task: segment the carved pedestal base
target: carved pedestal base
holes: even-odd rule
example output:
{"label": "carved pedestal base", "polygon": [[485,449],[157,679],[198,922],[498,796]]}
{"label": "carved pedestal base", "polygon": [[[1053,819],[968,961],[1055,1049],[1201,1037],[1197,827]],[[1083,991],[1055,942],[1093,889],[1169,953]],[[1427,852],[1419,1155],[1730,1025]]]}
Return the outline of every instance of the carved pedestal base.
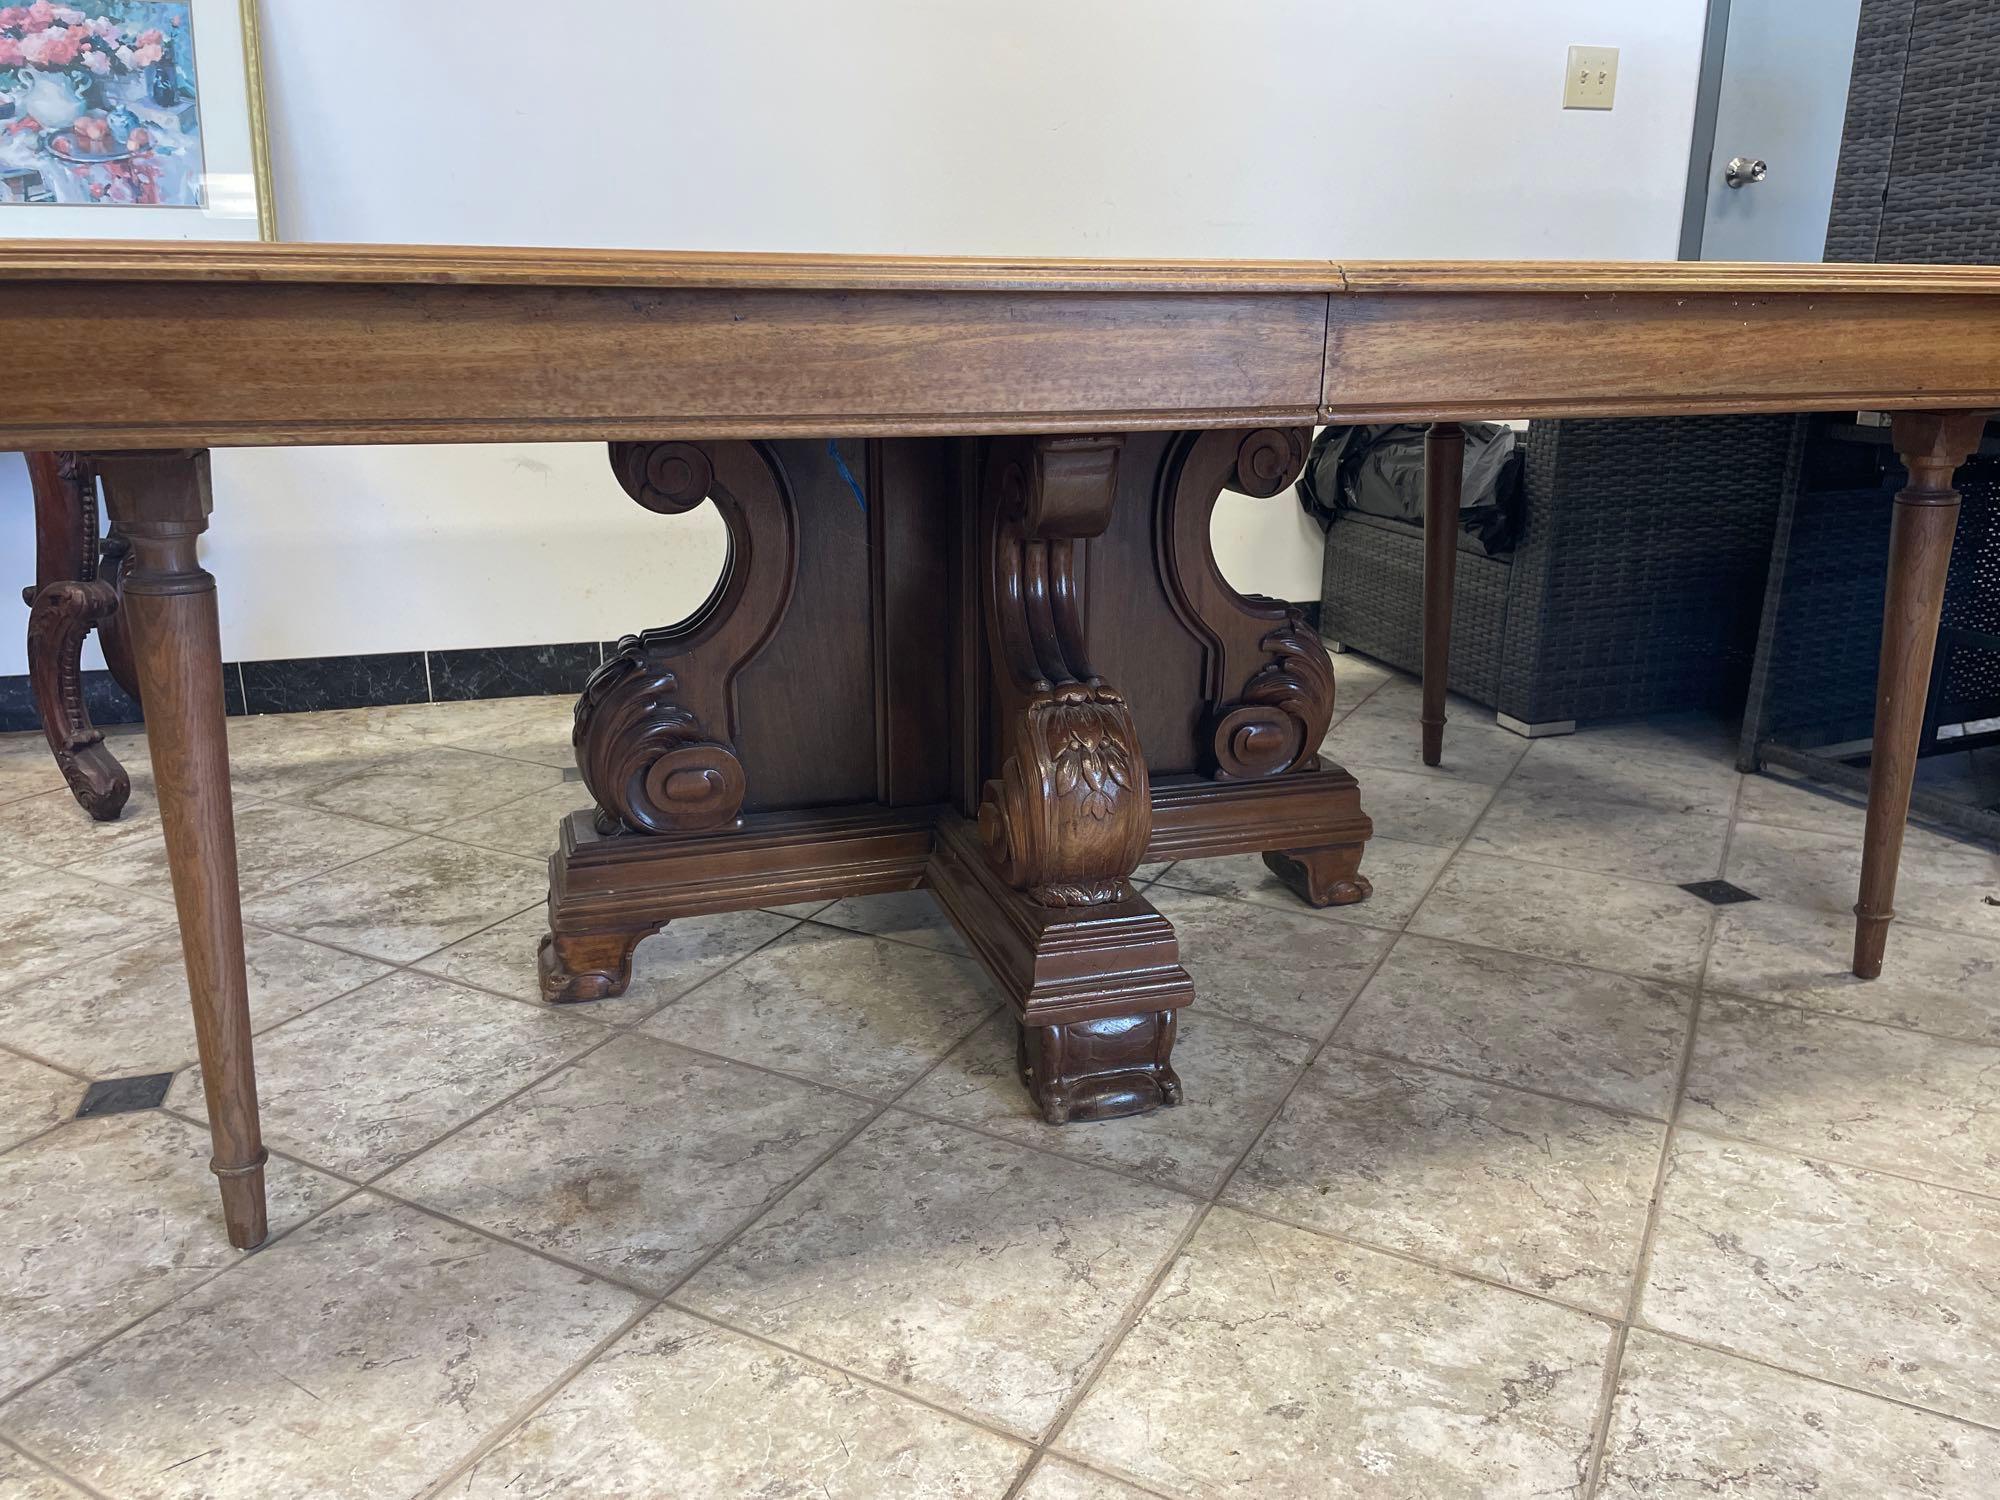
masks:
{"label": "carved pedestal base", "polygon": [[632,955],[638,944],[665,924],[656,924],[641,930],[543,936],[538,952],[539,981],[543,998],[551,1003],[579,1003],[622,996],[631,981]]}
{"label": "carved pedestal base", "polygon": [[1373,891],[1369,880],[1357,872],[1366,845],[1354,843],[1301,849],[1264,851],[1263,859],[1266,866],[1303,899],[1316,908],[1352,904],[1366,899]]}
{"label": "carved pedestal base", "polygon": [[1142,897],[1088,907],[1048,908],[1007,885],[994,870],[969,822],[947,813],[939,824],[925,883],[1013,1007],[1020,1032],[1018,1065],[1037,1108],[1048,1123],[1111,1118],[1180,1103],[1182,1086],[1170,1063],[1176,1010],[1193,999],[1193,983],[1179,962],[1178,943],[1170,923]]}
{"label": "carved pedestal base", "polygon": [[1017,1065],[1021,1079],[1049,1125],[1146,1113],[1157,1107],[1179,1105],[1183,1086],[1169,1060],[1176,1030],[1176,1011],[1162,1011],[1142,1015],[1109,1017],[1087,1022],[1042,1026],[1017,1025]]}
{"label": "carved pedestal base", "polygon": [[1371,830],[1353,777],[1319,758],[1333,699],[1333,672],[1312,629],[1284,602],[1238,595],[1214,569],[1208,521],[1221,489],[1280,495],[1304,463],[1306,430],[813,443],[614,444],[613,463],[626,490],[648,508],[676,513],[713,499],[731,533],[730,561],[708,602],[685,621],[628,638],[585,690],[573,739],[593,808],[569,816],[551,870],[550,933],[540,956],[543,995],[560,1003],[623,992],[639,940],[677,917],[927,888],[1013,1012],[1020,1073],[1034,1112],[1051,1125],[1139,1115],[1183,1100],[1172,1056],[1179,1010],[1195,998],[1172,925],[1132,885],[1138,865],[1261,853],[1314,906],[1361,900],[1370,890],[1356,868]]}

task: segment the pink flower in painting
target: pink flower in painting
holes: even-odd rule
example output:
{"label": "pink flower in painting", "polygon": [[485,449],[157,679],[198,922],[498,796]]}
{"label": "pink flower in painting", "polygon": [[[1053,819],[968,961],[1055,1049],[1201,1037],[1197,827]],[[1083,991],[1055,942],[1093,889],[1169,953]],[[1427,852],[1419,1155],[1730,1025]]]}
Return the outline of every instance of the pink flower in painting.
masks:
{"label": "pink flower in painting", "polygon": [[86,16],[83,11],[68,7],[56,7],[54,11],[55,20],[72,27],[82,25],[86,20]]}
{"label": "pink flower in painting", "polygon": [[24,40],[24,52],[29,40],[39,44],[40,58],[29,53],[29,60],[51,67],[65,67],[76,61],[82,48],[83,33],[59,26],[55,26]]}
{"label": "pink flower in painting", "polygon": [[159,61],[163,54],[163,47],[158,44],[146,44],[134,49],[129,66],[140,68],[149,66]]}
{"label": "pink flower in painting", "polygon": [[0,68],[21,66],[25,60],[24,54],[18,39],[0,34]]}
{"label": "pink flower in painting", "polygon": [[111,60],[105,53],[85,46],[79,53],[79,61],[92,72],[100,76],[108,75],[111,70]]}
{"label": "pink flower in painting", "polygon": [[107,16],[101,15],[89,23],[90,29],[107,41],[116,41],[122,32],[118,23]]}
{"label": "pink flower in painting", "polygon": [[29,32],[40,32],[45,30],[53,23],[55,16],[55,7],[46,0],[35,0],[28,8],[23,25]]}
{"label": "pink flower in painting", "polygon": [[157,28],[144,31],[137,38],[137,43],[140,47],[159,45],[165,40],[164,33]]}
{"label": "pink flower in painting", "polygon": [[17,28],[25,24],[28,13],[24,7],[11,6],[0,9],[0,27]]}
{"label": "pink flower in painting", "polygon": [[65,28],[56,26],[40,31],[30,31],[22,40],[22,51],[27,62],[36,66],[63,67],[74,61],[81,46],[81,37]]}
{"label": "pink flower in painting", "polygon": [[135,55],[133,49],[129,46],[120,46],[115,50],[115,55],[119,62],[129,70],[135,66]]}

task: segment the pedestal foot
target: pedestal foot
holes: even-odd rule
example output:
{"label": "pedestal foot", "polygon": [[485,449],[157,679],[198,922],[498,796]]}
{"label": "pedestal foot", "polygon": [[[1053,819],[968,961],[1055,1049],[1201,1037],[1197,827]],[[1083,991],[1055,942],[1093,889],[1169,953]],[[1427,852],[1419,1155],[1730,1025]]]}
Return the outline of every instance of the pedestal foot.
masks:
{"label": "pedestal foot", "polygon": [[[1134,893],[1129,880],[1151,837],[1151,783],[1128,703],[1088,664],[1081,544],[1105,531],[1116,500],[1122,437],[1027,438],[996,444],[989,456],[982,498],[983,601],[999,764],[980,801],[976,834],[961,819],[945,819],[928,879],[939,901],[1015,1007],[1020,1073],[1040,1114],[1050,1124],[1134,1114],[1180,1101],[1180,1084],[1169,1063],[1176,1008],[1193,997],[1169,923]],[[1260,721],[1240,732],[1261,754],[1266,726]]]}
{"label": "pedestal foot", "polygon": [[1262,857],[1267,867],[1309,904],[1317,908],[1358,903],[1373,894],[1370,881],[1357,872],[1366,844],[1357,843],[1303,849],[1266,851]]}
{"label": "pedestal foot", "polygon": [[662,923],[634,931],[579,934],[554,934],[543,936],[538,952],[539,981],[543,999],[552,1004],[580,1003],[622,996],[630,983],[634,950],[643,939],[660,930]]}
{"label": "pedestal foot", "polygon": [[1017,1063],[1020,1075],[1045,1122],[1054,1125],[1137,1114],[1181,1103],[1183,1087],[1169,1060],[1176,1029],[1176,1013],[1171,1010],[1064,1024],[1017,1026]]}

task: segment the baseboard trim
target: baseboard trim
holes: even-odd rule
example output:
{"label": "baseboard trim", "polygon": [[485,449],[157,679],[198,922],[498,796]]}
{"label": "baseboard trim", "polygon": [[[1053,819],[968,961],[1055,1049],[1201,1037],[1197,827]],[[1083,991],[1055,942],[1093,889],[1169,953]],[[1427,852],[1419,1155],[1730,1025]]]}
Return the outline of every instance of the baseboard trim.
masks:
{"label": "baseboard trim", "polygon": [[[606,642],[584,642],[235,662],[224,663],[225,707],[229,715],[299,712],[580,692],[588,676],[605,657]],[[104,670],[83,672],[84,701],[94,723],[101,728],[141,723],[139,708]],[[42,728],[27,674],[0,677],[0,731],[33,731]]]}

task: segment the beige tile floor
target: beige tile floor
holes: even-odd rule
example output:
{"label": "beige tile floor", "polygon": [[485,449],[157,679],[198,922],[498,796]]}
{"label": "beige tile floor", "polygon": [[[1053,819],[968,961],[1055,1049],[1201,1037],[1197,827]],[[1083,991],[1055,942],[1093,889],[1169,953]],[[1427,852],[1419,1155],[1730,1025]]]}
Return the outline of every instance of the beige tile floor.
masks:
{"label": "beige tile floor", "polygon": [[[643,945],[627,997],[558,1011],[537,1003],[532,960],[553,816],[582,797],[563,777],[568,701],[530,700],[247,720],[231,725],[274,1236],[254,1255],[230,1252],[219,1228],[165,867],[142,740],[118,737],[137,786],[126,820],[90,825],[31,736],[0,740],[0,1497],[893,1497],[1992,1496],[2000,1436],[2000,856],[1915,829],[1885,978],[1863,986],[1842,972],[1860,826],[1852,801],[1733,771],[1727,726],[1695,718],[1605,726],[1531,746],[1462,705],[1439,771],[1417,765],[1413,686],[1346,656],[1329,752],[1357,770],[1377,826],[1369,904],[1315,914],[1244,858],[1148,868],[1148,894],[1177,924],[1199,992],[1176,1051],[1189,1102],[1149,1118],[1050,1130],[1027,1113],[995,995],[921,895],[682,921]],[[90,1080],[171,1072],[164,1108],[72,1119]],[[1714,908],[1677,887],[1720,875],[1764,899]]]}

